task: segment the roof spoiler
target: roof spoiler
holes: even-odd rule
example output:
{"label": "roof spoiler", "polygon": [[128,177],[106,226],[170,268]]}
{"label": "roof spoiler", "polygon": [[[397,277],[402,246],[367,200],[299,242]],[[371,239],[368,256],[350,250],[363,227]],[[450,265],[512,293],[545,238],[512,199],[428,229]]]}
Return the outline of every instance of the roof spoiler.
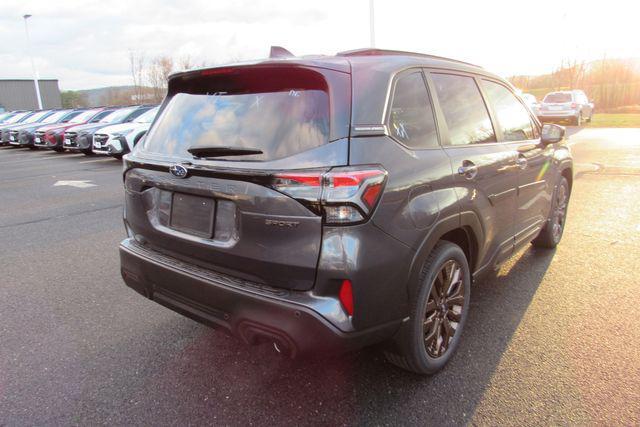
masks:
{"label": "roof spoiler", "polygon": [[269,58],[283,58],[292,57],[296,56],[291,53],[291,52],[284,48],[280,46],[271,46],[270,51]]}

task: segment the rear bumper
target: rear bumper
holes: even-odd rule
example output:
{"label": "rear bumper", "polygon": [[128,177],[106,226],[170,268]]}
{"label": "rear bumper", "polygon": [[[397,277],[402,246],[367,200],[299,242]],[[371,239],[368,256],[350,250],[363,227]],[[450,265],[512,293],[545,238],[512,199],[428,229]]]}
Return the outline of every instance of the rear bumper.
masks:
{"label": "rear bumper", "polygon": [[577,117],[578,113],[574,111],[563,112],[557,111],[553,111],[555,112],[538,113],[537,116],[540,121],[551,121],[572,120]]}
{"label": "rear bumper", "polygon": [[306,292],[282,290],[244,281],[197,267],[148,249],[130,238],[120,243],[121,273],[126,284],[139,293],[177,312],[207,325],[219,327],[248,344],[272,342],[291,357],[311,355],[340,353],[360,348],[390,338],[401,324],[400,319],[360,331],[345,331],[344,315],[339,307],[339,303],[331,298],[315,296],[311,290]]}

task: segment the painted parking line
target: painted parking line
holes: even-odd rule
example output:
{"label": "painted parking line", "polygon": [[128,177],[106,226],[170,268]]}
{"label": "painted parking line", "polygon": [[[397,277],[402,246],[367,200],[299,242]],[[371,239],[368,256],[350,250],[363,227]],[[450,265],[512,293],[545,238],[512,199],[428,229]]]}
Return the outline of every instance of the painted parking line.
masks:
{"label": "painted parking line", "polygon": [[8,159],[12,164],[23,163],[52,160],[53,159],[75,159],[79,157],[78,155],[73,155],[49,156],[43,155],[45,156],[39,156],[37,155],[33,157],[27,158],[27,156],[22,157],[22,156],[14,160],[15,159],[2,158],[2,160]]}
{"label": "painted parking line", "polygon": [[68,186],[85,189],[84,188],[96,187],[97,185],[92,183],[94,182],[90,180],[59,180],[54,183],[53,186]]}
{"label": "painted parking line", "polygon": [[82,161],[81,161],[77,163],[84,164],[88,163],[105,162],[112,162],[115,164],[116,159],[108,157],[106,158],[104,158],[92,160]]}

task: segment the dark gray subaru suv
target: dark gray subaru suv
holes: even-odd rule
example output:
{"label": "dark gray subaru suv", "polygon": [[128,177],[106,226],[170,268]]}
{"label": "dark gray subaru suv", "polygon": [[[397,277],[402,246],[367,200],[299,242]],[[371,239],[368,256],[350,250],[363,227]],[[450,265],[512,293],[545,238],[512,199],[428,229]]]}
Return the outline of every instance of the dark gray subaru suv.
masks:
{"label": "dark gray subaru suv", "polygon": [[124,220],[128,236],[120,245],[121,271],[126,284],[144,296],[196,320],[227,331],[249,344],[269,342],[288,356],[344,351],[382,342],[390,362],[419,373],[434,373],[450,359],[460,340],[470,304],[471,282],[501,263],[528,242],[547,249],[556,246],[562,235],[572,183],[572,162],[568,148],[563,143],[564,129],[556,125],[541,125],[507,82],[475,65],[428,55],[382,50],[358,50],[332,56],[271,58],[256,62],[176,73],[170,77],[167,96],[143,143],[125,158],[126,203]]}

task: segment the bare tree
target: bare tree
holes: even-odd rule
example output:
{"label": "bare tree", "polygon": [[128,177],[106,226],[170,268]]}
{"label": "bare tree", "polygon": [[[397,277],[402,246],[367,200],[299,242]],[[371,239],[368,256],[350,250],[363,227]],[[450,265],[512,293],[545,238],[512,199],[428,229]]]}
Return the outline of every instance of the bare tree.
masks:
{"label": "bare tree", "polygon": [[144,82],[145,58],[143,52],[135,52],[131,50],[129,52],[130,69],[132,78],[133,86],[133,98],[138,101],[142,101],[144,94]]}
{"label": "bare tree", "polygon": [[166,93],[168,76],[173,71],[174,65],[173,59],[168,56],[158,56],[151,61],[147,69],[147,81],[151,89],[154,102],[161,102]]}
{"label": "bare tree", "polygon": [[192,57],[188,54],[181,56],[178,61],[178,66],[180,70],[188,70],[195,67],[196,66],[194,61]]}

